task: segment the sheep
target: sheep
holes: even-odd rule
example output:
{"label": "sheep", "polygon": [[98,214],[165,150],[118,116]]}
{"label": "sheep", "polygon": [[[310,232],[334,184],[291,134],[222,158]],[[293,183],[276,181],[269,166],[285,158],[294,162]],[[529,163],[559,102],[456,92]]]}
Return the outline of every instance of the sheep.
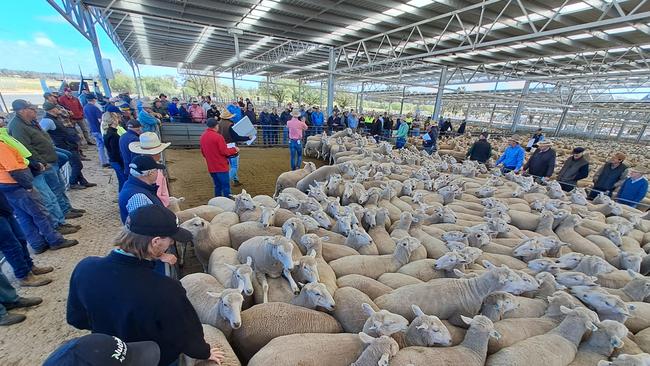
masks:
{"label": "sheep", "polygon": [[238,289],[225,289],[215,278],[208,274],[200,273],[195,273],[183,277],[180,281],[187,293],[187,297],[194,308],[201,323],[212,325],[217,328],[228,338],[233,329],[237,329],[242,325],[241,314],[241,309],[243,301],[243,297]]}
{"label": "sheep", "polygon": [[181,211],[181,204],[185,201],[185,197],[176,197],[170,196],[169,199],[169,205],[166,207],[172,212],[176,213]]}
{"label": "sheep", "polygon": [[561,311],[566,315],[565,319],[555,328],[545,334],[532,337],[505,348],[488,357],[486,365],[510,365],[526,363],[528,365],[566,365],[573,361],[577,352],[577,348],[584,334],[589,330],[597,331],[598,316],[594,312],[583,307],[579,307],[572,309],[561,307]]}
{"label": "sheep", "polygon": [[423,281],[411,276],[405,274],[399,273],[385,273],[380,276],[377,279],[379,282],[390,287],[390,288],[395,289],[405,286],[415,284],[422,283]]}
{"label": "sheep", "polygon": [[[248,366],[286,365],[317,365],[321,364],[335,366],[348,366],[357,360],[364,350],[364,344],[359,335],[347,333],[337,334],[311,333],[307,334],[294,334],[278,337],[273,339],[256,353],[250,360]],[[300,348],[300,352],[295,351]]]}
{"label": "sheep", "polygon": [[390,359],[396,355],[399,349],[397,342],[393,339],[387,336],[383,336],[376,338],[374,338],[362,332],[359,335],[360,339],[367,345],[363,352],[356,361],[350,364],[350,366],[372,366],[376,365],[383,366],[388,366]]}
{"label": "sheep", "polygon": [[603,251],[594,243],[575,232],[574,227],[579,223],[579,219],[577,215],[570,215],[565,219],[563,220],[556,230],[557,236],[564,242],[568,243],[570,248],[573,250],[586,255],[592,255],[600,257],[605,257]]}
{"label": "sheep", "polygon": [[634,335],[634,338],[639,347],[641,348],[643,352],[650,352],[650,328],[647,328],[639,332]]}
{"label": "sheep", "polygon": [[[485,260],[484,264],[489,269],[478,277],[466,280],[462,279],[452,279],[436,280],[421,284],[410,285],[397,289],[390,293],[376,298],[375,303],[381,308],[403,316],[410,320],[412,319],[410,304],[416,304],[426,313],[435,315],[442,319],[449,319],[466,314],[473,315],[477,314],[485,298],[491,293],[499,290],[508,291],[519,290],[523,282],[519,276],[507,267],[496,267]],[[440,297],[436,294],[447,294]]]}
{"label": "sheep", "polygon": [[224,212],[234,212],[235,210],[235,201],[229,198],[225,197],[214,197],[209,200],[207,204],[210,206],[213,206],[221,208]]}
{"label": "sheep", "polygon": [[409,322],[403,317],[385,310],[376,311],[367,303],[363,303],[362,308],[364,312],[368,317],[363,326],[363,332],[373,337],[379,337],[384,335],[389,336],[395,333],[403,331],[407,329]]}
{"label": "sheep", "polygon": [[406,237],[399,240],[393,255],[383,255],[379,256],[367,255],[352,256],[344,257],[334,260],[329,263],[332,268],[338,277],[354,273],[364,275],[371,278],[376,279],[382,274],[388,272],[395,272],[401,267],[410,261],[411,254],[421,245],[419,240],[411,237]]}
{"label": "sheep", "polygon": [[384,284],[371,278],[364,276],[356,274],[351,274],[349,275],[343,276],[337,279],[337,283],[338,287],[352,287],[366,294],[370,299],[374,299],[379,296],[383,295],[392,291],[394,289]]}
{"label": "sheep", "polygon": [[365,303],[375,311],[380,310],[366,294],[355,288],[351,287],[340,287],[334,294],[334,300],[336,304],[333,315],[341,325],[345,332],[352,333],[357,333],[362,331],[368,317],[363,305]]}
{"label": "sheep", "polygon": [[378,250],[371,236],[359,227],[357,227],[350,230],[347,236],[346,240],[345,245],[354,249],[358,252],[363,255],[379,255]]}
{"label": "sheep", "polygon": [[522,259],[525,262],[529,262],[530,260],[537,259],[541,258],[544,253],[545,255],[547,250],[545,245],[539,241],[534,238],[533,239],[529,239],[523,242],[512,250],[512,254],[514,257]]}
{"label": "sheep", "polygon": [[226,247],[222,247],[214,250],[210,257],[208,267],[208,273],[214,277],[226,288],[233,288],[238,289],[247,296],[253,295],[252,276],[252,258],[247,257],[245,264],[239,264],[237,257],[237,251],[231,248]]}
{"label": "sheep", "polygon": [[276,181],[274,196],[275,197],[286,188],[291,187],[295,187],[298,182],[303,178],[316,170],[316,165],[312,162],[304,162],[304,169],[299,169],[282,173],[279,175]]}
{"label": "sheep", "polygon": [[355,169],[353,164],[348,162],[329,166],[323,166],[308,174],[303,178],[299,180],[296,184],[296,188],[306,193],[309,187],[315,181],[325,181],[327,177],[328,177],[334,174],[340,174],[343,176],[354,176]]}
{"label": "sheep", "polygon": [[299,294],[295,298],[291,300],[291,304],[294,305],[304,307],[310,309],[315,309],[319,307],[323,308],[329,311],[333,311],[335,307],[335,302],[332,296],[324,285],[320,283],[306,283],[301,289]]}
{"label": "sheep", "polygon": [[618,270],[612,265],[602,258],[593,256],[584,256],[579,263],[573,270],[577,272],[581,272],[588,275],[592,276],[596,276],[602,273],[607,273]]}
{"label": "sheep", "polygon": [[238,260],[243,263],[245,258],[251,257],[253,262],[253,266],[258,280],[262,285],[264,293],[264,302],[268,302],[268,285],[266,276],[273,278],[283,276],[288,280],[293,292],[298,293],[299,289],[290,272],[293,267],[293,261],[292,257],[293,245],[289,240],[281,236],[263,236],[252,238],[244,242],[238,249]]}
{"label": "sheep", "polygon": [[571,289],[571,293],[592,309],[598,313],[600,319],[606,320],[608,319],[617,321],[623,323],[630,317],[630,310],[637,308],[633,305],[629,305],[622,301],[620,297],[608,293],[598,287],[580,286],[573,286]]}
{"label": "sheep", "polygon": [[569,287],[578,286],[596,286],[597,277],[587,275],[580,272],[568,271],[554,274],[556,281],[562,285]]}
{"label": "sheep", "polygon": [[182,223],[196,216],[200,217],[205,220],[209,222],[217,215],[225,211],[220,208],[216,207],[207,205],[201,205],[199,206],[180,211],[175,213],[178,218],[180,223]]}
{"label": "sheep", "polygon": [[618,356],[610,361],[602,360],[598,362],[598,366],[646,366],[650,365],[650,354],[646,353],[636,354],[637,355],[623,354]]}
{"label": "sheep", "polygon": [[370,235],[378,249],[378,253],[383,255],[393,253],[395,248],[395,242],[386,229],[386,224],[390,222],[390,219],[388,215],[388,210],[385,208],[379,208],[375,210],[375,220],[376,224],[368,229],[368,234]]}
{"label": "sheep", "polygon": [[[301,252],[308,253],[314,250],[316,264],[319,277],[319,281],[325,285],[330,293],[333,294],[337,288],[337,280],[334,272],[325,260],[323,256],[323,244],[320,237],[314,234],[305,234],[298,243],[298,246]],[[326,244],[330,246],[334,244]]]}
{"label": "sheep", "polygon": [[602,289],[613,295],[619,296],[624,301],[628,302],[632,301],[641,302],[650,295],[650,279],[628,270],[628,272],[633,279],[622,288],[618,289],[612,289],[604,287]]}
{"label": "sheep", "polygon": [[400,349],[413,346],[432,347],[436,345],[449,346],[452,344],[452,337],[448,329],[440,319],[435,316],[424,314],[420,308],[416,305],[412,305],[413,312],[416,317],[408,326],[405,332],[392,333],[392,337],[398,342]]}
{"label": "sheep", "polygon": [[[224,353],[224,357],[221,362],[221,366],[241,366],[241,364],[235,353],[225,336],[221,331],[214,327],[206,324],[202,324],[204,339],[212,348],[217,348]],[[182,364],[186,366],[209,366],[215,364],[211,361],[194,359],[186,355],[182,355]]]}
{"label": "sheep", "polygon": [[568,365],[573,366],[591,366],[596,364],[602,360],[607,360],[616,348],[623,346],[623,338],[627,335],[628,331],[624,325],[618,322],[610,320],[605,320],[596,325],[598,329],[592,333],[590,337],[583,343],[579,347],[575,359]]}
{"label": "sheep", "polygon": [[228,231],[231,245],[234,249],[238,249],[244,242],[252,238],[263,236],[273,236],[282,234],[282,229],[277,227],[271,226],[265,228],[261,222],[246,221],[238,223],[229,227]]}
{"label": "sheep", "polygon": [[488,318],[481,315],[477,315],[472,318],[462,317],[462,320],[470,326],[462,343],[458,346],[442,348],[420,347],[408,347],[400,350],[391,362],[391,366],[426,365],[483,365],[486,359],[488,340],[489,337],[499,338],[500,334],[494,329],[494,324]]}
{"label": "sheep", "polygon": [[232,335],[232,344],[237,351],[243,362],[250,360],[252,356],[273,339],[284,335],[310,333],[339,333],[343,331],[340,324],[331,316],[325,313],[281,302],[257,304],[241,313],[242,326],[234,331]]}
{"label": "sheep", "polygon": [[187,220],[179,226],[193,233],[192,234],[195,254],[204,270],[207,270],[209,259],[211,254],[216,248],[223,247],[228,247],[231,245],[230,240],[229,230],[227,226],[221,225],[217,223],[213,224],[198,216]]}
{"label": "sheep", "polygon": [[541,259],[536,259],[528,262],[528,269],[532,271],[532,272],[536,274],[542,272],[556,273],[560,269],[555,260],[551,258],[539,258]]}
{"label": "sheep", "polygon": [[515,309],[519,306],[516,301],[515,296],[509,293],[501,291],[496,291],[487,296],[481,305],[480,314],[488,318],[494,322],[499,321],[503,319],[504,314]]}

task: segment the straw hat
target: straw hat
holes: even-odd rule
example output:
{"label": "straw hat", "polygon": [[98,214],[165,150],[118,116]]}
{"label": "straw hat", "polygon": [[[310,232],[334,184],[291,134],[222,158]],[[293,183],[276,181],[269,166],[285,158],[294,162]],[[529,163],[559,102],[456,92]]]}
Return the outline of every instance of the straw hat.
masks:
{"label": "straw hat", "polygon": [[642,174],[646,174],[647,172],[642,168],[638,166],[632,166],[634,167],[629,167],[628,170],[632,172],[636,172]]}
{"label": "straw hat", "polygon": [[129,150],[134,153],[146,155],[155,155],[160,153],[172,144],[170,143],[162,143],[159,138],[157,134],[153,132],[145,132],[139,135],[139,141],[133,142],[129,144]]}
{"label": "straw hat", "polygon": [[298,118],[302,115],[301,114],[300,111],[297,111],[295,110],[291,112],[291,116]]}
{"label": "straw hat", "polygon": [[520,143],[519,142],[515,137],[512,137],[508,138],[509,143],[511,141],[516,143]]}
{"label": "straw hat", "polygon": [[230,119],[234,117],[234,115],[226,109],[227,110],[222,111],[220,115],[220,118],[223,119]]}
{"label": "straw hat", "polygon": [[552,146],[553,144],[553,142],[549,140],[544,140],[539,142],[538,141],[538,146]]}

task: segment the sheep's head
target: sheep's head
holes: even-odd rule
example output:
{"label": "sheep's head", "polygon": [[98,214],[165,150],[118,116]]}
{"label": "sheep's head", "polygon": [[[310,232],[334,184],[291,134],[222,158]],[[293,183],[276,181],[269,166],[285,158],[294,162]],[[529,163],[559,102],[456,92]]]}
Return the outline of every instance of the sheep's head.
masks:
{"label": "sheep's head", "polygon": [[444,243],[448,249],[452,251],[459,251],[467,247],[467,243],[459,241],[448,241]]}
{"label": "sheep's head", "polygon": [[252,198],[250,194],[247,193],[245,189],[243,189],[241,193],[237,195],[235,195],[235,204],[237,209],[240,210],[246,211],[247,210],[254,210],[256,207],[255,203]]}
{"label": "sheep's head", "polygon": [[442,207],[442,223],[446,223],[455,224],[457,221],[457,217],[454,211],[451,209],[447,207]]}
{"label": "sheep's head", "polygon": [[369,317],[364,324],[363,331],[368,334],[373,335],[382,336],[384,335],[389,336],[395,333],[403,331],[407,329],[408,325],[407,319],[400,315],[392,313],[386,310],[374,311],[371,306],[364,302],[362,306],[364,313]]}
{"label": "sheep's head", "polygon": [[633,253],[622,251],[618,254],[621,269],[626,269],[631,270],[635,272],[640,272],[641,264],[643,257],[637,253]]}
{"label": "sheep's head", "polygon": [[[300,239],[298,243],[300,249],[306,253],[308,253],[312,250],[316,251],[317,253],[321,251],[322,247],[321,239],[318,235],[314,234],[304,234]],[[328,237],[324,237],[325,240],[328,239]]]}
{"label": "sheep's head", "polygon": [[293,195],[286,193],[280,193],[276,199],[281,208],[292,210],[293,209],[297,209],[300,205],[300,204],[299,200],[294,197]]}
{"label": "sheep's head", "polygon": [[478,258],[480,258],[483,253],[481,249],[473,247],[464,247],[466,248],[462,248],[459,252],[465,259],[466,264],[471,264],[475,262]]}
{"label": "sheep's head", "polygon": [[482,186],[477,192],[477,196],[483,198],[485,198],[493,196],[496,190],[496,188],[488,186]]}
{"label": "sheep's head", "polygon": [[296,212],[296,217],[300,219],[305,227],[305,231],[310,232],[317,230],[320,226],[318,222],[313,217],[306,215],[302,215],[299,211],[297,214]]}
{"label": "sheep's head", "polygon": [[487,276],[493,276],[498,283],[497,290],[504,291],[511,293],[522,293],[527,287],[527,285],[518,274],[503,264],[499,267],[484,259],[483,265],[488,271],[482,275]]}
{"label": "sheep's head", "polygon": [[317,222],[318,226],[323,228],[328,229],[331,227],[331,222],[329,216],[323,210],[319,210],[311,213],[311,217]]}
{"label": "sheep's head", "polygon": [[643,301],[646,297],[650,296],[650,279],[635,272],[629,269],[628,272],[633,279],[626,285],[626,292],[630,294],[634,294],[633,298],[634,297],[636,301]]}
{"label": "sheep's head", "polygon": [[598,330],[597,325],[599,322],[598,316],[595,312],[584,307],[576,307],[572,309],[566,308],[568,307],[561,306],[560,311],[568,317],[578,318],[582,321],[586,329],[593,331]]}
{"label": "sheep's head", "polygon": [[373,243],[373,239],[363,230],[359,228],[355,227],[356,228],[351,229],[346,240],[345,244],[357,250],[372,243]]}
{"label": "sheep's head", "polygon": [[394,256],[406,261],[403,263],[408,263],[410,256],[415,250],[421,246],[421,243],[419,239],[412,237],[408,236],[398,240],[396,243],[396,247],[395,249]]}
{"label": "sheep's head", "polygon": [[528,239],[514,248],[512,252],[514,257],[522,259],[525,261],[537,258],[546,252],[546,249],[544,245],[538,241],[534,239]]}
{"label": "sheep's head", "polygon": [[322,202],[326,201],[328,196],[327,195],[323,190],[323,189],[322,185],[315,182],[315,184],[314,185],[310,185],[309,189],[308,196],[313,198],[317,200],[318,202]]}
{"label": "sheep's head", "polygon": [[450,333],[446,326],[441,321],[437,316],[427,315],[423,313],[419,306],[412,304],[411,307],[416,317],[407,328],[407,333],[412,342],[411,346],[433,347],[435,345],[451,346],[452,340]]}
{"label": "sheep's head", "polygon": [[446,253],[435,261],[434,268],[437,270],[445,270],[450,271],[467,263],[466,258],[460,253],[455,251],[451,251]]}
{"label": "sheep's head", "polygon": [[498,291],[492,293],[486,297],[482,305],[483,309],[487,306],[493,307],[498,313],[503,314],[513,310],[517,309],[519,306],[514,295],[507,292],[502,291]]}
{"label": "sheep's head", "polygon": [[318,265],[315,259],[316,255],[316,251],[312,249],[308,253],[308,254],[299,258],[299,260],[293,263],[295,276],[297,281],[312,283],[320,281],[318,270]]}
{"label": "sheep's head", "polygon": [[307,303],[311,304],[314,308],[319,307],[323,308],[329,311],[333,311],[335,308],[335,302],[332,296],[329,292],[324,284],[315,282],[304,284],[304,286],[301,289],[299,296],[307,296]]}
{"label": "sheep's head", "polygon": [[322,208],[320,204],[316,199],[312,197],[309,197],[305,200],[301,200],[299,204],[299,209],[303,212],[311,212],[320,210]]}
{"label": "sheep's head", "polygon": [[597,324],[597,330],[590,337],[597,337],[600,339],[604,338],[608,342],[610,353],[615,348],[619,348],[623,346],[623,339],[628,335],[628,330],[626,326],[617,321],[611,320],[605,320]]}
{"label": "sheep's head", "polygon": [[[399,347],[396,341],[392,338],[388,336],[383,336],[375,338],[360,331],[359,336],[361,340],[366,346],[365,350],[353,364],[354,365],[368,365],[389,366],[390,359],[396,355],[399,350]],[[380,358],[376,359],[378,355]]]}
{"label": "sheep's head", "polygon": [[581,193],[583,192],[577,191],[574,189],[571,193],[570,199],[572,203],[582,206],[586,206],[587,205],[587,201],[586,196]]}
{"label": "sheep's head", "polygon": [[581,286],[596,286],[597,277],[587,275],[580,272],[569,271],[565,272],[555,273],[556,281],[561,284],[568,287]]}
{"label": "sheep's head", "polygon": [[529,274],[522,271],[515,271],[520,277],[524,286],[520,287],[519,292],[512,292],[516,294],[522,294],[520,293],[535,291],[539,289],[540,284],[535,277],[534,277]]}
{"label": "sheep's head", "polygon": [[304,224],[303,224],[301,219],[297,217],[293,217],[287,220],[286,220],[282,227],[282,230],[284,234],[287,239],[291,239],[294,233],[299,231],[302,228],[304,228]]}
{"label": "sheep's head", "polygon": [[264,238],[266,244],[271,246],[271,254],[274,259],[281,263],[284,269],[292,270],[293,266],[293,260],[292,255],[293,245],[289,238],[279,236],[267,237]]}
{"label": "sheep's head", "polygon": [[618,246],[622,246],[622,238],[621,233],[613,228],[609,227],[606,227],[601,233],[601,235],[609,239],[613,243]]}
{"label": "sheep's head", "polygon": [[215,297],[220,299],[216,305],[214,311],[217,312],[218,316],[228,321],[232,329],[237,329],[241,327],[241,309],[243,302],[243,297],[238,289],[224,289],[221,293],[207,292],[208,296]]}
{"label": "sheep's head", "polygon": [[560,269],[572,269],[576,268],[581,261],[585,255],[581,253],[573,252],[565,254],[558,258],[555,262]]}
{"label": "sheep's head", "polygon": [[490,319],[485,316],[481,315],[477,315],[471,318],[461,315],[461,320],[469,326],[469,331],[483,334],[487,334],[491,337],[497,340],[501,338],[501,334],[496,330],[494,328],[494,324]]}
{"label": "sheep's head", "polygon": [[598,362],[597,366],[646,366],[650,365],[650,354],[646,353],[641,353],[639,354],[622,354],[614,358],[610,361],[602,360]]}
{"label": "sheep's head", "polygon": [[366,209],[363,214],[363,221],[368,227],[369,228],[375,227],[377,223],[376,218],[377,214],[377,210],[373,209]]}
{"label": "sheep's head", "polygon": [[583,306],[583,304],[573,296],[563,290],[557,290],[552,295],[547,297],[547,300],[549,304],[545,313],[546,316],[553,317],[558,317],[563,318],[564,316],[560,309],[562,307],[573,308],[577,306]]}
{"label": "sheep's head", "polygon": [[236,288],[246,295],[249,296],[253,294],[252,277],[253,273],[252,266],[252,258],[247,256],[247,263],[234,266],[229,264],[224,264],[228,269],[232,271],[232,277],[235,287]]}
{"label": "sheep's head", "polygon": [[279,206],[273,207],[269,207],[261,205],[261,211],[260,222],[262,223],[263,227],[268,228],[274,221],[275,215]]}
{"label": "sheep's head", "polygon": [[552,273],[556,273],[560,269],[553,259],[547,258],[540,258],[538,259],[533,259],[527,263],[528,268],[535,273],[539,273],[540,274],[548,272]]}
{"label": "sheep's head", "polygon": [[459,241],[463,242],[467,240],[466,238],[466,234],[460,231],[447,231],[441,235],[441,239],[446,242],[455,241]]}
{"label": "sheep's head", "polygon": [[490,240],[491,240],[490,235],[484,232],[480,231],[475,231],[477,232],[468,233],[467,236],[467,241],[469,245],[476,248],[480,248],[488,244],[489,244]]}
{"label": "sheep's head", "polygon": [[345,236],[349,235],[352,229],[352,219],[351,215],[338,215],[338,213],[335,217],[337,221],[335,227],[336,231]]}
{"label": "sheep's head", "polygon": [[316,165],[312,162],[305,162],[304,165],[305,165],[303,169],[306,171],[304,172],[310,173],[316,170]]}
{"label": "sheep's head", "polygon": [[180,227],[189,231],[192,235],[195,240],[199,233],[209,227],[210,223],[200,217],[196,216],[184,222],[179,225]]}

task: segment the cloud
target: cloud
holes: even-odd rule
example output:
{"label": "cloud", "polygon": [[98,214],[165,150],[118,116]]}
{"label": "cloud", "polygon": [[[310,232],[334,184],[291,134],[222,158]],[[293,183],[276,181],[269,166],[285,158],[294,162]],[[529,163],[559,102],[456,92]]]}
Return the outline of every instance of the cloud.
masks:
{"label": "cloud", "polygon": [[57,14],[54,14],[50,15],[43,15],[34,17],[35,20],[45,22],[59,24],[65,24],[68,22],[61,15]]}
{"label": "cloud", "polygon": [[36,45],[53,48],[56,47],[55,43],[46,35],[43,33],[36,33],[34,37],[34,41]]}

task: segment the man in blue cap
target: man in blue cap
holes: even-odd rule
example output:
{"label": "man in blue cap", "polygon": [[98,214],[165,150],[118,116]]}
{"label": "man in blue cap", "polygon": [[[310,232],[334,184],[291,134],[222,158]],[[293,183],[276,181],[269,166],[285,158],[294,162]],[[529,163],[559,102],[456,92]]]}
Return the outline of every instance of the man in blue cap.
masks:
{"label": "man in blue cap", "polygon": [[160,349],[156,343],[151,341],[131,342],[127,343],[116,337],[104,334],[96,333],[90,334],[68,341],[55,350],[44,362],[43,366],[144,366],[157,365],[160,359]]}

